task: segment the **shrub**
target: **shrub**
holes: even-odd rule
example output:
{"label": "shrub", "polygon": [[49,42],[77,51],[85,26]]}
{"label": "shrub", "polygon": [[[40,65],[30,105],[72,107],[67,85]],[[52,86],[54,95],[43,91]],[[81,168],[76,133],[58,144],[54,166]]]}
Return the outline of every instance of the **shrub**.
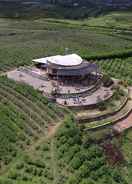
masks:
{"label": "shrub", "polygon": [[78,169],[82,164],[82,162],[80,158],[75,156],[71,161],[70,164],[73,169]]}
{"label": "shrub", "polygon": [[102,81],[105,87],[108,87],[112,85],[113,84],[113,80],[111,79],[109,75],[104,74],[102,78]]}
{"label": "shrub", "polygon": [[107,103],[103,102],[100,102],[98,105],[99,110],[102,111],[106,110],[107,108]]}
{"label": "shrub", "polygon": [[121,173],[120,174],[119,170],[115,169],[113,169],[112,176],[114,181],[118,183],[122,183],[123,179]]}
{"label": "shrub", "polygon": [[24,168],[24,163],[22,162],[16,164],[16,169],[18,169],[19,170]]}
{"label": "shrub", "polygon": [[94,180],[93,180],[89,178],[85,179],[84,179],[79,183],[82,184],[95,184]]}
{"label": "shrub", "polygon": [[18,178],[18,173],[14,170],[10,171],[10,173],[8,174],[8,178],[15,180]]}
{"label": "shrub", "polygon": [[48,144],[44,144],[43,147],[43,151],[48,151],[49,149],[49,145]]}
{"label": "shrub", "polygon": [[31,180],[31,177],[27,174],[23,173],[22,178],[23,181],[27,181]]}
{"label": "shrub", "polygon": [[0,179],[0,184],[14,184],[12,183],[15,182],[10,179]]}
{"label": "shrub", "polygon": [[71,176],[66,183],[67,184],[78,184],[79,181],[78,180],[75,176]]}

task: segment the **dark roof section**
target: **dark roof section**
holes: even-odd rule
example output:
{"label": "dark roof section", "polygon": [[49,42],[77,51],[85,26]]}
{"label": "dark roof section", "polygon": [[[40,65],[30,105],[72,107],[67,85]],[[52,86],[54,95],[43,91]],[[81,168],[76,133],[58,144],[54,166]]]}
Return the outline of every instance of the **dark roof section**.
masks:
{"label": "dark roof section", "polygon": [[57,68],[57,75],[60,76],[83,76],[89,74],[93,72],[99,72],[98,66],[96,64],[85,62],[84,61],[81,65],[70,67],[65,67]]}

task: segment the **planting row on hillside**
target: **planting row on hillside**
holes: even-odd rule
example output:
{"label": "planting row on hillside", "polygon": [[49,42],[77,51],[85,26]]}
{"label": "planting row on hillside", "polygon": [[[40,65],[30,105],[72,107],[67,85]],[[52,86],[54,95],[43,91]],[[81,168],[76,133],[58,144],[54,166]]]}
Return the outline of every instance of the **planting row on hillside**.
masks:
{"label": "planting row on hillside", "polygon": [[[117,57],[124,58],[132,55],[132,44],[131,37],[130,33],[118,33],[115,31],[100,29],[93,27],[88,27],[89,25],[87,22],[87,20],[83,22],[81,21],[69,21],[50,19],[51,20],[46,19],[24,20],[19,21],[16,19],[11,20],[7,19],[0,19],[1,26],[0,33],[0,71],[7,71],[15,67],[26,65],[32,65],[32,59],[47,56],[60,54],[64,54],[65,48],[69,48],[69,54],[74,52],[80,55],[85,58],[90,59],[113,58]],[[124,39],[122,35],[123,35],[124,34]]]}
{"label": "planting row on hillside", "polygon": [[111,59],[101,60],[97,60],[96,62],[99,66],[101,71],[102,71],[109,75],[110,76],[115,78],[120,79],[127,81],[129,85],[132,85],[132,57],[129,57],[125,59]]}
{"label": "planting row on hillside", "polygon": [[48,102],[48,100],[36,91],[31,87],[24,85],[20,85],[10,80],[5,77],[0,77],[0,116],[1,116],[0,123],[0,148],[1,146],[0,153],[0,160],[1,160],[0,164],[5,163],[3,164],[8,164],[17,154],[18,150],[24,149],[28,147],[36,140],[42,137],[47,135],[48,131],[49,124],[58,123],[64,116],[67,110],[60,108],[54,104]]}

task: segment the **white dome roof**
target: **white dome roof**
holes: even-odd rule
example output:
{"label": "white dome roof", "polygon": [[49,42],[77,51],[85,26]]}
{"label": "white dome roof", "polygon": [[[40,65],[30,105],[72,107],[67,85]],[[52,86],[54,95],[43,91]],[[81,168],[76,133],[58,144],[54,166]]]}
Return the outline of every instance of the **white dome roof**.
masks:
{"label": "white dome roof", "polygon": [[65,56],[60,55],[54,56],[43,58],[32,60],[39,63],[43,63],[45,64],[49,62],[57,65],[66,66],[72,66],[79,65],[81,64],[83,60],[82,59],[79,55],[75,54],[72,54],[68,55],[63,55]]}
{"label": "white dome roof", "polygon": [[51,63],[58,65],[67,66],[71,66],[80,65],[82,62],[82,58],[79,56],[75,54],[70,54],[72,55],[58,56],[54,56],[49,58],[48,61]]}

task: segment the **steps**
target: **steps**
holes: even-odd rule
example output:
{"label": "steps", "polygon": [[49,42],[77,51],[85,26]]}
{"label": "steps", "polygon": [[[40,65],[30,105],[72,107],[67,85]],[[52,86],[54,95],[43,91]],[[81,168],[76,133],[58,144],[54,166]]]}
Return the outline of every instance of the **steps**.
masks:
{"label": "steps", "polygon": [[93,93],[99,89],[102,84],[102,83],[101,79],[97,81],[93,87],[86,90],[82,92],[67,94],[63,93],[65,94],[57,93],[56,97],[57,96],[59,98],[65,99],[70,98],[80,97],[84,97],[85,98],[87,96],[89,96]]}
{"label": "steps", "polygon": [[[132,101],[131,99],[130,108],[131,110],[127,117],[126,117],[123,119],[119,121],[113,126],[113,130],[114,130],[120,133],[127,129],[132,127]],[[130,91],[131,95],[130,93],[130,98],[132,98],[132,89],[131,87]]]}

